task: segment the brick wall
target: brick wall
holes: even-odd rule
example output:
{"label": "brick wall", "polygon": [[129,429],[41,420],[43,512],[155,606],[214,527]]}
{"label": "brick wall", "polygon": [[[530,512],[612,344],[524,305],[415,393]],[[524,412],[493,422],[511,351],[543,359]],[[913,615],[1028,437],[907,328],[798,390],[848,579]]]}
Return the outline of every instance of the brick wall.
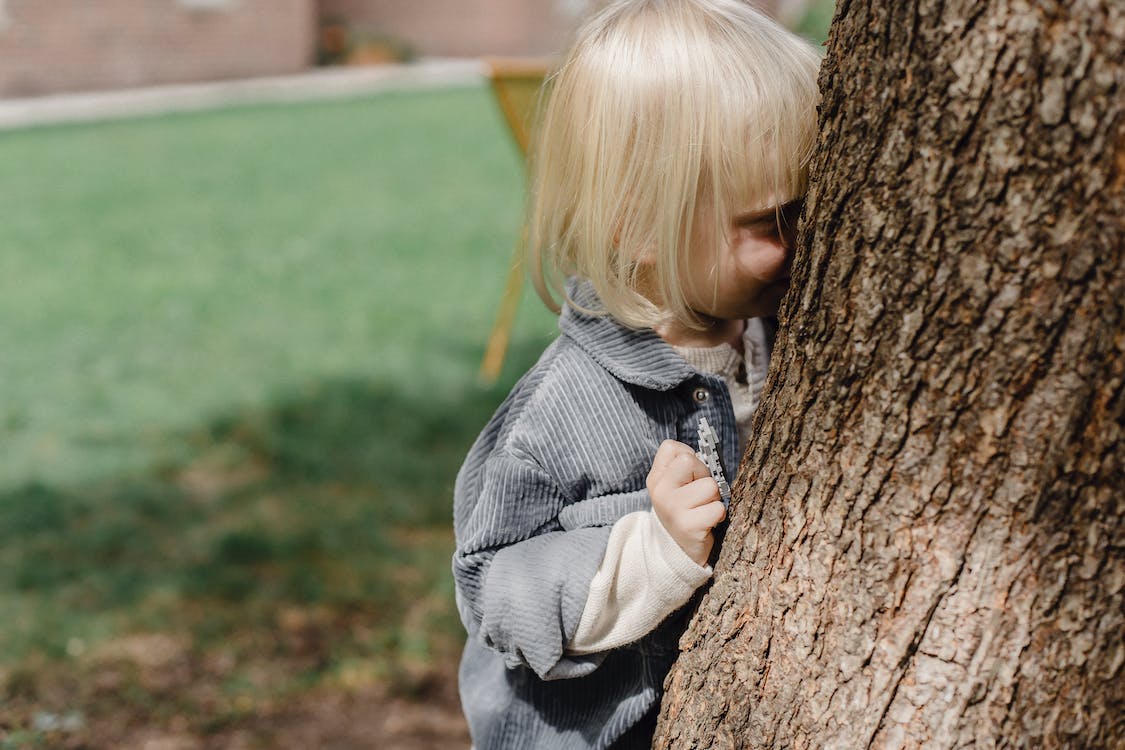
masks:
{"label": "brick wall", "polygon": [[[413,45],[420,54],[434,56],[466,56],[491,55],[537,56],[550,55],[562,50],[578,22],[596,5],[604,4],[605,0],[317,0],[321,17],[339,17],[356,27],[393,36]],[[780,4],[797,0],[756,0],[756,4],[772,14]]]}
{"label": "brick wall", "polygon": [[151,84],[207,80],[291,73],[308,68],[315,51],[315,0],[0,0],[0,97],[26,96],[66,91],[130,87]]}
{"label": "brick wall", "polygon": [[[408,43],[423,56],[468,56],[489,55],[544,56],[560,52],[580,18],[604,0],[0,0],[0,98],[89,90],[294,73],[307,69],[315,61],[319,20],[340,16],[352,29],[386,35]],[[767,10],[808,0],[757,0]]]}
{"label": "brick wall", "polygon": [[318,0],[321,17],[341,17],[355,28],[389,35],[408,42],[423,56],[546,55],[560,49],[574,24],[575,9],[579,12],[588,4],[581,0]]}

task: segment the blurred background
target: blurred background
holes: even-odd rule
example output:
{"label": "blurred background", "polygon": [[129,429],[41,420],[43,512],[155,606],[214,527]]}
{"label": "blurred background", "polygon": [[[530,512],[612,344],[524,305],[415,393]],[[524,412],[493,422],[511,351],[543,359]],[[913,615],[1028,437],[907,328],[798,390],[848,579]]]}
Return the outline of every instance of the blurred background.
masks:
{"label": "blurred background", "polygon": [[[450,578],[452,484],[462,457],[498,402],[554,335],[556,322],[532,294],[524,294],[497,379],[482,380],[479,371],[519,232],[524,186],[523,160],[480,57],[501,55],[550,61],[594,2],[573,0],[0,0],[0,748],[463,748],[469,745],[456,698],[456,669],[462,637]],[[826,35],[833,4],[822,0],[777,0],[762,5],[786,24],[819,43]]]}

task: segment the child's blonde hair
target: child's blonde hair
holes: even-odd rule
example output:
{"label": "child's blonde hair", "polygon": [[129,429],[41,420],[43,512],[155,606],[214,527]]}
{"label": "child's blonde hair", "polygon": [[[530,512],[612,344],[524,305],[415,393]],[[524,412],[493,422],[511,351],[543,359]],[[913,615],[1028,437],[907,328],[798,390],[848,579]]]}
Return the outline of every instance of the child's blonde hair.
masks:
{"label": "child's blonde hair", "polygon": [[818,54],[810,44],[740,0],[621,0],[598,12],[580,31],[569,55],[548,82],[533,155],[526,253],[534,286],[545,303],[557,312],[565,278],[574,275],[592,281],[607,314],[632,327],[650,328],[671,316],[695,328],[702,323],[683,298],[689,247],[698,242],[725,242],[735,214],[800,197],[806,190],[808,161],[815,140]]}

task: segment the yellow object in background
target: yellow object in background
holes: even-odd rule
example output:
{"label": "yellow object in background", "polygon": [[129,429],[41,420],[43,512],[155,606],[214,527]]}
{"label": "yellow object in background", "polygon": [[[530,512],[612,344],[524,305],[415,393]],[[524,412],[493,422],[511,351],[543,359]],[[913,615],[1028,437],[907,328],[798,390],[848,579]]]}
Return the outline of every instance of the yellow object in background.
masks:
{"label": "yellow object in background", "polygon": [[[540,90],[552,64],[550,60],[538,58],[488,58],[485,62],[495,97],[516,144],[526,159],[531,143],[531,130]],[[486,384],[493,384],[499,376],[507,350],[523,284],[523,270],[519,242],[514,251],[497,317],[487,343],[479,374],[480,380]]]}

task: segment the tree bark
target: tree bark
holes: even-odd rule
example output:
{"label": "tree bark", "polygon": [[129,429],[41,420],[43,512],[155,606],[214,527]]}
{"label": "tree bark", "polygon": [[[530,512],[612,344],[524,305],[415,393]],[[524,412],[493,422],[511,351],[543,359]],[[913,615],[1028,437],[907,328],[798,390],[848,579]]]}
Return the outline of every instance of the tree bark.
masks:
{"label": "tree bark", "polygon": [[743,461],[731,518],[713,581],[681,643],[683,654],[667,680],[656,748],[1125,747],[1125,394],[1125,72],[1125,5],[1118,0],[839,0],[821,76],[821,133],[794,272],[766,390]]}

